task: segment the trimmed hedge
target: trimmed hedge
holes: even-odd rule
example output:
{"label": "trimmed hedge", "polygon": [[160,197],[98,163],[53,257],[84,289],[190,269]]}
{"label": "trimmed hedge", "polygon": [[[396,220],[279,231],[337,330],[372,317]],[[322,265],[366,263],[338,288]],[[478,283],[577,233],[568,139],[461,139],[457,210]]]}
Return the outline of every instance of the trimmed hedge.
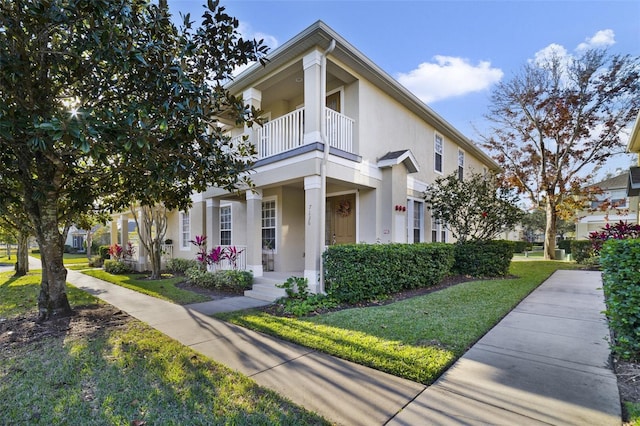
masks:
{"label": "trimmed hedge", "polygon": [[499,240],[483,241],[468,241],[455,244],[455,263],[453,269],[454,273],[476,277],[489,277],[504,276],[508,274],[510,264],[513,256],[515,245],[513,241]]}
{"label": "trimmed hedge", "polygon": [[514,244],[514,248],[513,252],[516,253],[523,253],[527,250],[530,245],[530,243],[526,241],[515,241]]}
{"label": "trimmed hedge", "polygon": [[194,259],[172,258],[168,260],[166,267],[170,272],[184,274],[187,269],[198,267],[198,262]]}
{"label": "trimmed hedge", "polygon": [[103,266],[105,271],[112,274],[124,274],[128,273],[132,271],[130,267],[125,263],[120,261],[107,259],[108,260],[104,260]]}
{"label": "trimmed hedge", "polygon": [[572,240],[563,239],[558,241],[557,246],[558,249],[563,249],[565,250],[565,254],[571,254],[571,246]]}
{"label": "trimmed hedge", "polygon": [[615,337],[612,347],[613,351],[625,359],[640,360],[640,240],[636,239],[618,240],[613,239],[605,242],[600,253],[600,260],[603,270],[603,286],[606,302],[606,314],[609,320],[609,325]]}
{"label": "trimmed hedge", "polygon": [[323,255],[326,289],[329,296],[340,302],[355,303],[385,298],[389,295],[405,289],[421,288],[436,285],[450,273],[454,261],[452,245],[440,243],[420,243],[418,244],[354,244],[330,246]]}
{"label": "trimmed hedge", "polygon": [[592,244],[590,240],[571,240],[570,247],[573,258],[577,263],[584,263],[593,256],[593,251]]}
{"label": "trimmed hedge", "polygon": [[227,290],[238,293],[251,288],[253,281],[253,276],[250,271],[228,270],[222,270],[214,272],[207,272],[196,266],[189,268],[185,271],[185,275],[188,279],[190,283],[196,286],[209,289],[220,289]]}

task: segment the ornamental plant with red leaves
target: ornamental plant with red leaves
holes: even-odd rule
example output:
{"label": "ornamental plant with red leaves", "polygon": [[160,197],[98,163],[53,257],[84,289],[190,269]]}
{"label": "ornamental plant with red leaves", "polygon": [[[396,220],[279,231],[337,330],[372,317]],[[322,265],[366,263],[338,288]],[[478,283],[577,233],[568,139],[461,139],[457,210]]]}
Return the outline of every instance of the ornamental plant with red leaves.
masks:
{"label": "ornamental plant with red leaves", "polygon": [[612,239],[622,240],[625,239],[635,239],[640,238],[640,225],[636,224],[631,224],[621,221],[613,225],[607,224],[599,231],[594,231],[589,234],[589,238],[592,244],[594,255],[598,255],[605,241]]}

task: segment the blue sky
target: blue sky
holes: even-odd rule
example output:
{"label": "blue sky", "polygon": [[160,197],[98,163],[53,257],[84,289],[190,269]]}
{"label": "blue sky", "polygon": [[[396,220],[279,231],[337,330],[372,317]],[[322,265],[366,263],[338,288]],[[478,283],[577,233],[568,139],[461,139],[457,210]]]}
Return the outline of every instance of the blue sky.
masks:
{"label": "blue sky", "polygon": [[[460,1],[456,0],[444,1],[377,1],[373,0],[345,1],[332,0],[328,1],[282,0],[275,1],[221,0],[229,14],[239,19],[243,36],[264,39],[271,48],[278,47],[317,20],[322,20],[383,69],[417,95],[439,114],[471,139],[478,140],[476,129],[484,130],[490,90],[498,81],[507,80],[526,63],[553,46],[573,55],[586,46],[607,47],[610,52],[640,56],[640,1]],[[172,14],[191,12],[192,20],[199,21],[206,0],[168,0]],[[630,163],[625,155],[604,169],[602,173]]]}

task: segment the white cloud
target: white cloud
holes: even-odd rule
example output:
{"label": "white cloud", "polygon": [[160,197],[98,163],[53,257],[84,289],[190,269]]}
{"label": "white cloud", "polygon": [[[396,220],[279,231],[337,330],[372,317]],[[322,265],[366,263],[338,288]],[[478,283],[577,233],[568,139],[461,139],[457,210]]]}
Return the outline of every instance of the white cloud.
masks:
{"label": "white cloud", "polygon": [[406,73],[399,73],[397,77],[398,81],[419,97],[424,103],[430,103],[449,98],[463,95],[484,90],[500,80],[504,74],[500,68],[492,68],[489,61],[481,61],[476,66],[464,58],[436,55],[433,62],[421,63],[418,68]]}
{"label": "white cloud", "polygon": [[576,49],[577,51],[586,50],[592,48],[598,48],[607,47],[615,44],[615,35],[613,30],[608,29],[598,31],[591,37],[587,37],[584,42],[579,44]]}
{"label": "white cloud", "polygon": [[561,45],[553,43],[536,52],[532,61],[537,64],[541,65],[547,63],[554,58],[559,58],[564,60],[563,62],[567,60],[570,56],[566,48]]}

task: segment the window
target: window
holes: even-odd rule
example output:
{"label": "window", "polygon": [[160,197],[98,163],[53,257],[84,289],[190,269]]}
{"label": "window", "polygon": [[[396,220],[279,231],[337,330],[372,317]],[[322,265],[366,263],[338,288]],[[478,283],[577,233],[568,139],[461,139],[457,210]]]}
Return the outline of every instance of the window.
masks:
{"label": "window", "polygon": [[411,225],[412,229],[412,233],[410,234],[411,242],[418,243],[422,241],[423,227],[423,203],[419,201],[413,200],[414,201],[409,200],[408,204],[412,207],[412,220]]}
{"label": "window", "polygon": [[231,206],[230,205],[226,206],[220,206],[220,245],[232,245],[232,219]]}
{"label": "window", "polygon": [[275,250],[276,248],[276,200],[262,201],[262,247],[265,248]]}
{"label": "window", "polygon": [[434,147],[435,161],[434,168],[436,172],[442,173],[443,149],[443,140],[441,136],[436,134],[435,137]]}
{"label": "window", "polygon": [[432,242],[447,242],[447,233],[445,225],[441,221],[436,219],[433,216],[431,221],[432,225]]}
{"label": "window", "polygon": [[83,249],[84,243],[84,237],[81,235],[74,235],[72,238],[72,247],[78,249]]}
{"label": "window", "polygon": [[465,155],[464,151],[460,150],[458,150],[458,178],[461,182],[464,178],[464,163]]}
{"label": "window", "polygon": [[180,246],[181,250],[188,250],[190,247],[190,218],[188,212],[180,212]]}

